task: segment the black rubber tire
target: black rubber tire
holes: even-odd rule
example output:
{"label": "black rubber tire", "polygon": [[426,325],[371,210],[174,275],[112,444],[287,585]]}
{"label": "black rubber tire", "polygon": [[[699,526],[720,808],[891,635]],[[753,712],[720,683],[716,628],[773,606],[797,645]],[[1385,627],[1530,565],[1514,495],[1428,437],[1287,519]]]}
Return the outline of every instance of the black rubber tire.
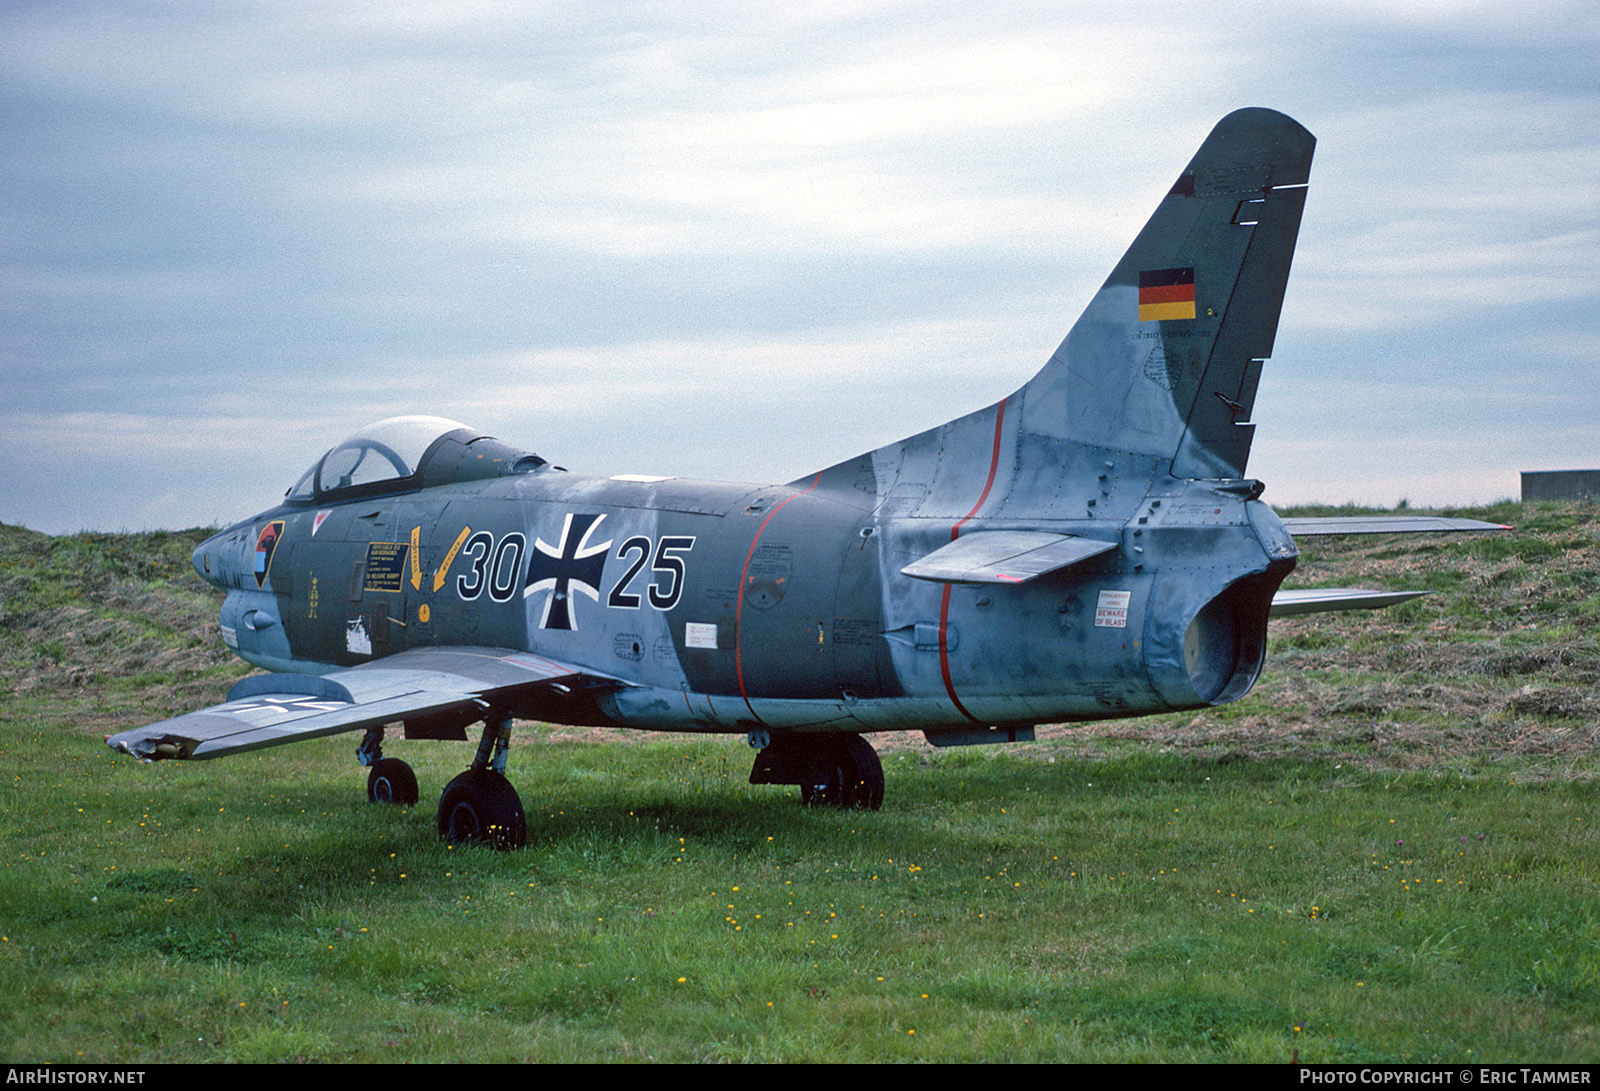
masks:
{"label": "black rubber tire", "polygon": [[841,740],[849,758],[851,782],[850,798],[847,806],[875,811],[881,809],[884,797],[885,779],[880,759],[872,745],[858,735],[847,735]]}
{"label": "black rubber tire", "polygon": [[820,807],[845,807],[846,784],[844,771],[834,752],[816,756],[810,769],[807,781],[801,785],[802,802],[807,806]]}
{"label": "black rubber tire", "polygon": [[370,767],[367,788],[370,802],[407,806],[415,804],[419,798],[418,782],[411,767],[401,759],[381,758]]}
{"label": "black rubber tire", "polygon": [[816,753],[810,782],[801,785],[802,801],[809,806],[825,806],[877,810],[881,808],[884,794],[884,778],[881,762],[872,746],[858,735],[851,734],[827,740]]}
{"label": "black rubber tire", "polygon": [[501,851],[521,848],[526,842],[526,825],[524,811],[517,792],[503,775],[486,770],[469,770],[452,779],[442,794],[437,819],[439,837],[452,844],[484,844]]}

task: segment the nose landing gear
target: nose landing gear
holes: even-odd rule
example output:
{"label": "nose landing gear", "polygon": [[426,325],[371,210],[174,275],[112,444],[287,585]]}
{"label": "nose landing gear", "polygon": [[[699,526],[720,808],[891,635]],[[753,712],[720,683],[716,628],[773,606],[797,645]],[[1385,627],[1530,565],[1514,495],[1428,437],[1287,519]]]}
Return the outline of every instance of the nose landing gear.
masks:
{"label": "nose landing gear", "polygon": [[357,752],[357,759],[360,764],[369,768],[367,787],[369,802],[407,806],[415,804],[419,797],[418,783],[411,767],[403,760],[382,757],[383,726],[367,729]]}

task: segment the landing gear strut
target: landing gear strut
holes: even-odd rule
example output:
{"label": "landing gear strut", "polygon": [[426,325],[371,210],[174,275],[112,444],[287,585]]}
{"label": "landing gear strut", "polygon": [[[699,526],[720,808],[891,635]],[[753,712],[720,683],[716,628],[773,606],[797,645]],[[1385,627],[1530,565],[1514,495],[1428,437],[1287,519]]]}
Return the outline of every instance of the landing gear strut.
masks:
{"label": "landing gear strut", "polygon": [[501,851],[521,848],[526,842],[525,814],[517,792],[504,775],[512,721],[506,717],[495,721],[486,721],[483,736],[471,767],[450,781],[441,798],[437,819],[439,837],[453,844],[483,843]]}
{"label": "landing gear strut", "polygon": [[750,777],[751,784],[795,784],[800,786],[802,800],[806,805],[877,810],[881,808],[884,791],[884,778],[881,763],[873,747],[857,734],[824,736],[791,736],[772,739],[757,756]]}

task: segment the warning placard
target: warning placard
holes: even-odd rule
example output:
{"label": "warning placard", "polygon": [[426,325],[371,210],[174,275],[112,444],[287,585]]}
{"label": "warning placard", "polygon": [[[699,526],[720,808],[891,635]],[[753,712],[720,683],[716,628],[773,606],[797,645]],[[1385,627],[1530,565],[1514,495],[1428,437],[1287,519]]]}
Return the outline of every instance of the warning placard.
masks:
{"label": "warning placard", "polygon": [[373,542],[368,545],[364,587],[365,592],[401,592],[403,573],[409,550],[408,543],[390,542]]}
{"label": "warning placard", "polygon": [[1131,591],[1103,590],[1099,593],[1095,621],[1096,627],[1109,627],[1126,628],[1127,618],[1131,595]]}
{"label": "warning placard", "polygon": [[696,623],[690,622],[685,624],[685,646],[691,648],[715,649],[717,645],[717,625],[712,623]]}

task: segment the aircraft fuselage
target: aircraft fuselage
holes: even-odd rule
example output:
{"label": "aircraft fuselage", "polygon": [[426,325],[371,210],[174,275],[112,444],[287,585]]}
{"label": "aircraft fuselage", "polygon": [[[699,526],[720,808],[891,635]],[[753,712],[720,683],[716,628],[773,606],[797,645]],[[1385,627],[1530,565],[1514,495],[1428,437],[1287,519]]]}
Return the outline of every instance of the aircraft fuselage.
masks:
{"label": "aircraft fuselage", "polygon": [[[549,701],[526,711],[554,719],[689,731],[935,729],[1100,719],[1208,705],[1237,697],[1258,671],[1271,592],[1293,564],[1294,546],[1275,516],[1240,483],[1152,482],[1142,496],[1100,497],[1108,518],[1063,519],[921,513],[917,490],[901,490],[898,508],[861,489],[840,490],[817,479],[772,487],[667,479],[617,479],[544,470],[334,505],[282,505],[222,533],[195,550],[196,571],[230,592],[222,616],[224,639],[246,660],[273,670],[321,673],[429,645],[525,648],[621,680],[587,700]],[[1115,545],[1072,568],[1016,584],[933,581],[906,576],[900,569],[959,537],[994,530],[1046,531]]]}

